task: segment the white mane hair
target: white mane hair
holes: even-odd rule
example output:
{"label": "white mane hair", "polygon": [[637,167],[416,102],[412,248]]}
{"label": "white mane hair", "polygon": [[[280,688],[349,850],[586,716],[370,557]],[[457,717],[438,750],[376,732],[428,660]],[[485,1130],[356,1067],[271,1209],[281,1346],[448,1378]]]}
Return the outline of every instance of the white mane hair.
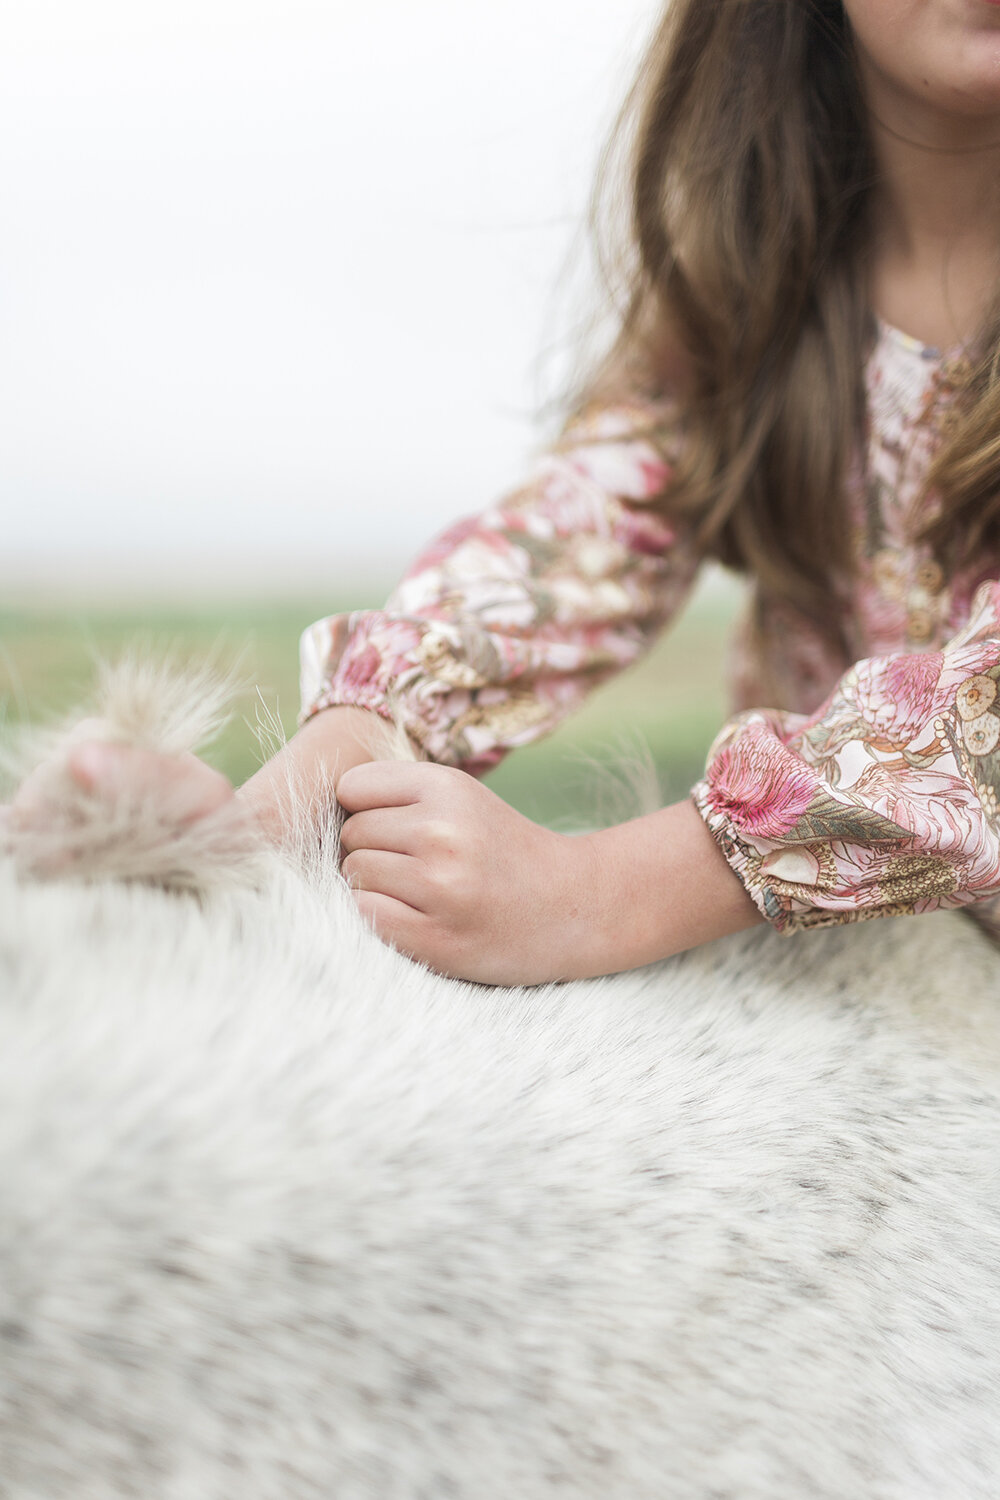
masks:
{"label": "white mane hair", "polygon": [[[961,914],[883,920],[785,940],[764,929],[628,975],[524,991],[443,980],[380,944],[362,923],[338,872],[333,813],[323,839],[265,852],[228,825],[187,833],[122,791],[109,809],[70,787],[63,739],[43,746],[56,810],[42,851],[7,827],[0,857],[0,1496],[13,1500],[709,1500],[996,1500],[1000,1391],[1000,989],[996,951]],[[99,720],[107,737],[183,750],[204,728],[190,694],[137,673],[111,682]]]}

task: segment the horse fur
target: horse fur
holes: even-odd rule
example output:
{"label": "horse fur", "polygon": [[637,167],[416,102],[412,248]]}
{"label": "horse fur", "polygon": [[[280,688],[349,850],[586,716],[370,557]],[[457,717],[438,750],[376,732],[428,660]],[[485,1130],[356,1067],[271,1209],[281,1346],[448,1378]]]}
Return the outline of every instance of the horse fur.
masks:
{"label": "horse fur", "polygon": [[[283,851],[219,844],[179,890],[155,884],[177,862],[158,844],[181,835],[123,796],[107,836],[92,839],[95,864],[142,879],[92,878],[79,806],[63,823],[75,851],[58,879],[40,880],[8,827],[0,863],[0,1497],[15,1500],[610,1500],[996,1500],[1000,1398],[1000,990],[996,950],[959,913],[853,925],[786,940],[762,929],[626,975],[528,990],[494,989],[441,979],[380,944],[361,921],[338,872],[333,832]],[[185,748],[177,735],[133,721],[135,738]]]}

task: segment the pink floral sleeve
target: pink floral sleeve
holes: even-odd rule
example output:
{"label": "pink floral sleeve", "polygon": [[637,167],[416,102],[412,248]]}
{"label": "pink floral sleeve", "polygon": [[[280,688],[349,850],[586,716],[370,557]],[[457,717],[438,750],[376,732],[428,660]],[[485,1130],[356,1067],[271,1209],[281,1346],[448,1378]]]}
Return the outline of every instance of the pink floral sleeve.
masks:
{"label": "pink floral sleeve", "polygon": [[784,931],[983,902],[1000,894],[1000,693],[1000,583],[985,583],[976,594],[968,624],[939,651],[885,656],[859,661],[841,679],[826,703],[811,717],[773,711],[744,712],[725,727],[710,751],[706,775],[691,794],[726,856],[767,919]]}
{"label": "pink floral sleeve", "polygon": [[421,556],[382,610],[319,620],[302,640],[302,718],[334,704],[354,704],[395,716],[432,759],[482,774],[511,749],[545,734],[599,682],[634,661],[683,602],[698,568],[693,545],[650,504],[669,482],[676,425],[672,409],[663,404],[633,405],[584,413],[557,448],[541,459],[526,485],[483,514],[454,525]]}

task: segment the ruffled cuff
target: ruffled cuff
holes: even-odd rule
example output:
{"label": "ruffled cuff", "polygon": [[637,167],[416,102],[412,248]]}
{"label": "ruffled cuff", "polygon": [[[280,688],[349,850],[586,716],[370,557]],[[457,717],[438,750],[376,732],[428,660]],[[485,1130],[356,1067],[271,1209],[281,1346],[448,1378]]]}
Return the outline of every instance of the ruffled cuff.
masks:
{"label": "ruffled cuff", "polygon": [[447,683],[435,681],[428,669],[428,658],[433,654],[428,623],[383,611],[365,611],[322,619],[307,629],[300,640],[301,691],[300,724],[324,708],[350,706],[369,709],[404,729],[431,759],[447,764],[461,764],[464,758],[455,754],[447,731],[456,706],[447,712],[443,701],[454,691]]}
{"label": "ruffled cuff", "polygon": [[[731,867],[766,920],[778,932],[787,936],[801,930],[835,926],[887,916],[909,914],[960,904],[962,897],[956,897],[954,873],[933,856],[868,849],[872,861],[858,860],[858,852],[829,841],[775,843],[747,837],[719,806],[718,789],[705,779],[692,788],[691,798]],[[845,875],[845,864],[851,865],[860,878],[854,880]],[[879,865],[879,878],[872,878],[875,864]],[[869,866],[862,875],[859,864]]]}
{"label": "ruffled cuff", "polygon": [[997,895],[997,840],[984,818],[976,790],[961,779],[948,753],[940,754],[923,770],[905,766],[906,780],[895,769],[886,795],[882,770],[874,761],[850,788],[835,788],[819,766],[809,765],[797,751],[805,739],[805,718],[759,711],[741,715],[724,729],[709,754],[705,777],[691,790],[694,802],[730,865],[765,918],[780,932],[970,905]]}
{"label": "ruffled cuff", "polygon": [[761,874],[762,861],[759,853],[738,836],[730,820],[715,805],[712,789],[707,781],[702,780],[693,787],[690,794],[696,808],[712,834],[728,863],[764,917],[777,932],[788,935],[806,925],[836,925],[852,919],[849,914],[824,913],[825,921],[805,921],[806,914],[795,911],[788,896],[779,894]]}
{"label": "ruffled cuff", "polygon": [[[300,726],[323,709],[339,706],[363,707],[372,710],[388,721],[393,721],[389,688],[381,657],[371,641],[367,612],[326,617],[312,624],[300,637]],[[403,652],[404,642],[400,638],[397,652]]]}
{"label": "ruffled cuff", "polygon": [[[371,709],[403,728],[431,760],[481,775],[499,763],[508,750],[536,738],[557,722],[579,690],[572,682],[541,683],[531,670],[532,643],[498,642],[466,621],[420,619],[384,611],[370,611],[322,619],[305,632],[300,643],[302,705],[300,723],[328,706],[357,706]],[[559,648],[548,647],[550,655],[559,655]]]}

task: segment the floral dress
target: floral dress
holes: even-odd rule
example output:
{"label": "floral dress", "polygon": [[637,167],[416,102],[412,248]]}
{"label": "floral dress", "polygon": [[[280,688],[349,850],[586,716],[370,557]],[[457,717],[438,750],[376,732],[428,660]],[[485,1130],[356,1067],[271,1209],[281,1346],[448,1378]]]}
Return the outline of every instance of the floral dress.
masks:
{"label": "floral dress", "polygon": [[[692,798],[729,862],[767,919],[780,931],[962,905],[1000,935],[1000,665],[1000,558],[950,578],[913,536],[926,505],[923,481],[963,372],[960,356],[945,357],[883,324],[866,366],[867,432],[849,478],[849,517],[858,565],[847,604],[850,656],[783,604],[763,599],[753,640],[736,661],[733,719],[719,733]],[[302,640],[303,718],[336,703],[363,706],[397,719],[432,759],[482,774],[511,749],[545,734],[604,679],[636,660],[685,601],[702,561],[690,536],[652,505],[670,479],[670,449],[634,435],[641,424],[678,432],[677,414],[667,402],[632,404],[583,413],[557,448],[542,456],[526,483],[484,513],[452,526],[418,559],[383,609],[320,620]]]}

